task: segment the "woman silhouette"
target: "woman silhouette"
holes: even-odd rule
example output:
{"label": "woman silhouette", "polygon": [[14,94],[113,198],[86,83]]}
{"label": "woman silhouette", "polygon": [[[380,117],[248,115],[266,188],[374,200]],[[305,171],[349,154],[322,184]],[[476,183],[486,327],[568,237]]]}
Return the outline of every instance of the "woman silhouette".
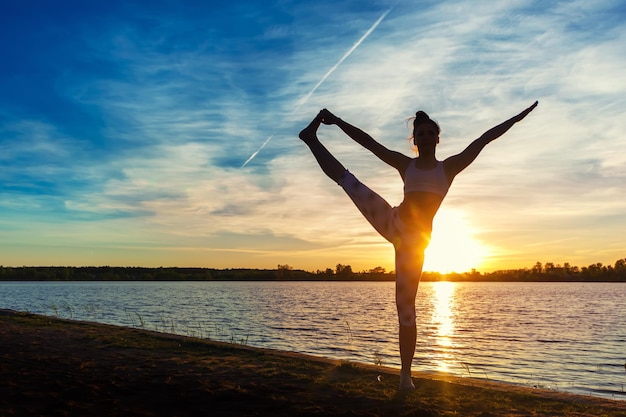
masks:
{"label": "woman silhouette", "polygon": [[[400,390],[410,390],[415,388],[411,376],[411,367],[416,347],[416,324],[415,299],[424,261],[424,252],[430,241],[433,219],[455,176],[472,163],[485,146],[502,135],[534,109],[539,102],[535,103],[517,115],[485,132],[462,152],[441,161],[436,159],[435,152],[439,139],[440,127],[426,113],[418,110],[413,121],[413,143],[417,148],[418,156],[413,158],[386,148],[360,129],[340,119],[326,109],[321,110],[315,118],[299,135],[311,150],[323,172],[341,186],[364,216],[379,233],[395,247],[396,301],[399,323],[399,346],[401,359]],[[316,133],[321,123],[337,126],[352,139],[398,171],[404,183],[404,199],[399,206],[393,207],[377,194],[364,185],[339,162],[319,141]]]}

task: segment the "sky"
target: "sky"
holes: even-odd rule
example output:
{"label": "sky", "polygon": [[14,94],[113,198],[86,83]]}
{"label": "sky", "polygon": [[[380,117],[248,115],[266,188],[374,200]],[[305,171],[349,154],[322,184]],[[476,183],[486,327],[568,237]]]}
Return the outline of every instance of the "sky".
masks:
{"label": "sky", "polygon": [[[532,267],[536,262],[585,266],[599,262],[609,266],[626,256],[626,70],[626,2],[613,0],[548,2],[536,0],[351,1],[126,1],[7,0],[0,14],[0,266],[113,266],[247,268],[275,268],[279,265],[313,271],[349,264],[355,272],[380,267],[393,271],[393,248],[371,228],[338,185],[325,177],[297,135],[323,107],[364,130],[386,147],[414,157],[407,120],[421,108],[438,121],[443,131],[437,153],[439,160],[460,152],[475,138],[538,100],[540,104],[528,117],[486,148],[472,165],[457,176],[437,216],[424,270],[447,272],[483,271]],[[395,207],[402,201],[402,182],[397,172],[344,135],[336,126],[321,126],[318,137],[351,172]]]}

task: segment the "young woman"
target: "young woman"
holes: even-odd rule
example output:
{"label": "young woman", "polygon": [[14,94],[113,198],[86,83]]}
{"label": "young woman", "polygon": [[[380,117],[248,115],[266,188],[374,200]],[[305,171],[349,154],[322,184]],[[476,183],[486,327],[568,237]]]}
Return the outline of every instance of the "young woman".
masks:
{"label": "young woman", "polygon": [[[325,174],[341,186],[364,216],[377,231],[394,246],[396,271],[396,301],[399,323],[399,346],[401,359],[400,390],[410,390],[415,388],[411,376],[411,367],[416,347],[416,323],[415,300],[424,260],[424,252],[430,241],[433,219],[455,176],[472,163],[485,146],[502,135],[525,117],[537,106],[537,102],[517,115],[485,132],[462,152],[441,161],[436,159],[435,152],[439,139],[440,127],[425,112],[418,111],[413,122],[413,143],[417,148],[418,156],[413,158],[386,148],[360,129],[340,119],[326,109],[321,110],[315,119],[298,135],[308,146]],[[364,185],[339,162],[319,141],[316,133],[321,123],[337,126],[352,139],[398,171],[404,183],[404,199],[399,206],[393,207],[377,194]]]}

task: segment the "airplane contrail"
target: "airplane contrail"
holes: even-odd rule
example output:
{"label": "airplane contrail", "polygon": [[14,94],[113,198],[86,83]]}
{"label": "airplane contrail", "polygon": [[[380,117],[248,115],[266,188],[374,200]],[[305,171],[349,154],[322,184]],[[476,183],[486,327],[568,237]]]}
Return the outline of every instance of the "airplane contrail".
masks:
{"label": "airplane contrail", "polygon": [[269,142],[273,137],[274,136],[273,134],[269,136],[259,148],[259,149],[252,154],[242,165],[241,168],[243,168],[260,152]]}
{"label": "airplane contrail", "polygon": [[387,9],[379,18],[365,33],[340,59],[320,80],[303,99],[301,99],[294,112],[298,110],[312,95],[331,74],[353,53],[361,44],[377,27],[392,9]]}
{"label": "airplane contrail", "polygon": [[[291,113],[292,114],[296,113],[308,100],[313,94],[326,80],[361,44],[377,27],[391,11],[394,8],[392,7],[385,11],[377,20],[361,37],[339,60],[320,80],[306,95],[301,98]],[[242,165],[241,168],[244,168],[270,141],[275,134],[271,134],[264,142]]]}

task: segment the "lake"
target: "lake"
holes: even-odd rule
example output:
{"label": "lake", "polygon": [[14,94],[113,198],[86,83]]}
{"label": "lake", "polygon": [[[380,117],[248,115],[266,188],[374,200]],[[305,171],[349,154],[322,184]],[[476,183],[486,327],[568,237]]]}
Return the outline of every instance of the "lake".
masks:
{"label": "lake", "polygon": [[[395,367],[400,366],[397,344],[397,321],[394,300],[394,284],[389,282],[68,282],[0,282],[0,308],[160,331],[260,347],[292,351],[344,360]],[[458,376],[478,378],[626,401],[626,283],[476,283],[426,282],[420,284],[417,302],[418,341],[413,370],[451,373]]]}

